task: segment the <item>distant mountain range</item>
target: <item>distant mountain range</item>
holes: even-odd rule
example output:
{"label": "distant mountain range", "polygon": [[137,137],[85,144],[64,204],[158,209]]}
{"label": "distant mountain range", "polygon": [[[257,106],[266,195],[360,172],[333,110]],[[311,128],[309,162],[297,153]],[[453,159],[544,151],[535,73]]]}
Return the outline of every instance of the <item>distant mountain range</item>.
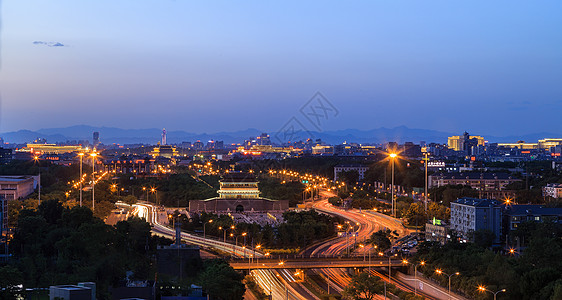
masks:
{"label": "distant mountain range", "polygon": [[[162,130],[157,128],[141,129],[125,129],[109,127],[97,127],[85,125],[77,125],[63,128],[48,128],[35,131],[25,130],[10,132],[0,133],[5,142],[14,143],[24,143],[31,142],[37,138],[43,138],[51,143],[77,140],[87,140],[92,141],[92,135],[94,131],[100,132],[100,141],[105,144],[135,144],[139,143],[150,144],[156,144],[161,138]],[[414,129],[403,126],[392,128],[382,128],[367,130],[350,129],[320,132],[314,131],[303,132],[295,136],[301,139],[311,138],[320,139],[331,144],[338,144],[343,142],[370,143],[382,143],[392,141],[400,143],[410,141],[416,143],[422,141],[431,142],[446,143],[449,136],[463,134],[459,132],[455,133],[432,130]],[[167,143],[180,143],[184,141],[194,142],[200,140],[205,142],[209,140],[221,140],[227,143],[239,143],[246,139],[257,136],[264,132],[253,128],[230,132],[204,133],[192,133],[184,131],[167,131]],[[529,142],[533,142],[543,138],[561,137],[562,134],[543,132],[518,136],[508,136],[500,137],[483,135],[489,142],[515,142],[522,140]],[[268,132],[273,142],[278,141],[277,137],[286,136],[281,133],[273,132]]]}

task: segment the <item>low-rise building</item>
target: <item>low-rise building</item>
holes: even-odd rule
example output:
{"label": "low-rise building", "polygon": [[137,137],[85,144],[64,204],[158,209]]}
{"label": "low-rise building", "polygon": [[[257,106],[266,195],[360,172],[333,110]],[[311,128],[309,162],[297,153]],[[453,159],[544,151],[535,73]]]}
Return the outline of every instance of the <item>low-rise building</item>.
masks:
{"label": "low-rise building", "polygon": [[507,221],[508,230],[515,230],[518,228],[519,224],[530,221],[537,222],[543,222],[548,221],[558,223],[562,223],[562,208],[555,208],[545,207],[542,205],[511,205],[506,207],[505,214]]}
{"label": "low-rise building", "polygon": [[450,203],[451,207],[450,229],[453,230],[466,240],[473,240],[473,232],[480,230],[490,230],[495,236],[494,243],[499,243],[502,232],[501,228],[502,220],[501,222],[502,214],[501,207],[499,201],[488,199],[462,198]]}
{"label": "low-rise building", "polygon": [[430,241],[437,242],[441,243],[442,245],[446,243],[448,237],[449,231],[449,227],[441,220],[434,219],[425,225],[425,237],[426,241]]}
{"label": "low-rise building", "polygon": [[368,170],[368,166],[358,165],[345,165],[341,164],[343,165],[338,165],[334,167],[334,182],[340,180],[339,175],[342,172],[357,171],[359,176],[358,179],[360,181],[364,179],[365,172]]}
{"label": "low-rise building", "polygon": [[447,185],[466,185],[479,191],[497,191],[504,190],[509,184],[522,180],[513,177],[507,173],[500,173],[460,172],[458,173],[437,173],[429,176],[428,180],[429,182],[429,187],[439,187]]}
{"label": "low-rise building", "polygon": [[35,180],[34,176],[25,175],[13,176],[4,175],[0,177],[0,196],[7,200],[15,200],[27,197],[34,192],[35,184]]}
{"label": "low-rise building", "polygon": [[561,198],[562,198],[562,184],[556,183],[550,183],[552,184],[547,184],[544,188],[543,186],[542,192],[544,197]]}

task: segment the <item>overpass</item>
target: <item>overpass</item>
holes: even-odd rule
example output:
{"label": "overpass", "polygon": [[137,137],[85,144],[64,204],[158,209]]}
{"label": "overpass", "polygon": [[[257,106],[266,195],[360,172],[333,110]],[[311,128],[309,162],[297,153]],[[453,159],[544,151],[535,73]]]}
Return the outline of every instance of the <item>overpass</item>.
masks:
{"label": "overpass", "polygon": [[[373,268],[384,267],[389,267],[389,259],[378,259],[369,261],[354,259],[294,259],[283,261],[275,259],[249,259],[239,259],[233,260],[229,263],[235,270],[276,269],[310,269],[333,268],[368,268],[369,266]],[[401,260],[390,260],[390,267],[405,267]]]}

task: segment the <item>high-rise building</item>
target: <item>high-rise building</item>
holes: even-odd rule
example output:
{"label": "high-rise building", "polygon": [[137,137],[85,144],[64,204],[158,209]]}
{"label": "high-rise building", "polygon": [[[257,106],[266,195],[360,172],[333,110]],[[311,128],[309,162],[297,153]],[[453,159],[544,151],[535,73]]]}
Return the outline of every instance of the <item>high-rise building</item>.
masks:
{"label": "high-rise building", "polygon": [[94,147],[98,146],[100,142],[99,139],[99,132],[95,131],[97,132],[93,132],[93,145]]}
{"label": "high-rise building", "polygon": [[470,152],[472,148],[481,145],[485,145],[485,139],[480,136],[471,136],[466,132],[461,136],[453,136],[448,138],[448,147],[456,151],[461,151]]}
{"label": "high-rise building", "polygon": [[163,128],[162,133],[161,145],[166,145],[167,143],[167,133],[165,128]]}
{"label": "high-rise building", "polygon": [[258,146],[259,145],[271,145],[271,143],[270,136],[266,133],[262,133],[261,135],[256,138]]}

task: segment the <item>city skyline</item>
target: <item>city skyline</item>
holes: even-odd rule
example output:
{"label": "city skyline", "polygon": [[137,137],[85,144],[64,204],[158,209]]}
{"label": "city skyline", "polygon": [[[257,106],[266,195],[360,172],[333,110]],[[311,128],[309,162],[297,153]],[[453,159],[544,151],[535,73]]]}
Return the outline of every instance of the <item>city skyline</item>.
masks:
{"label": "city skyline", "polygon": [[89,124],[125,128],[163,128],[196,132],[214,132],[255,128],[265,131],[279,131],[319,91],[340,111],[337,117],[322,124],[321,130],[391,128],[402,126],[460,133],[466,131],[497,136],[513,136],[539,132],[562,132],[557,116],[562,106],[562,87],[556,83],[562,76],[562,39],[558,30],[562,25],[557,13],[561,4],[551,0],[539,6],[524,2],[418,3],[357,3],[353,5],[335,2],[265,4],[256,2],[236,3],[223,2],[201,3],[161,2],[156,5],[127,1],[116,3],[104,1],[88,4],[72,2],[3,1],[2,12],[0,88],[2,93],[0,132]]}

